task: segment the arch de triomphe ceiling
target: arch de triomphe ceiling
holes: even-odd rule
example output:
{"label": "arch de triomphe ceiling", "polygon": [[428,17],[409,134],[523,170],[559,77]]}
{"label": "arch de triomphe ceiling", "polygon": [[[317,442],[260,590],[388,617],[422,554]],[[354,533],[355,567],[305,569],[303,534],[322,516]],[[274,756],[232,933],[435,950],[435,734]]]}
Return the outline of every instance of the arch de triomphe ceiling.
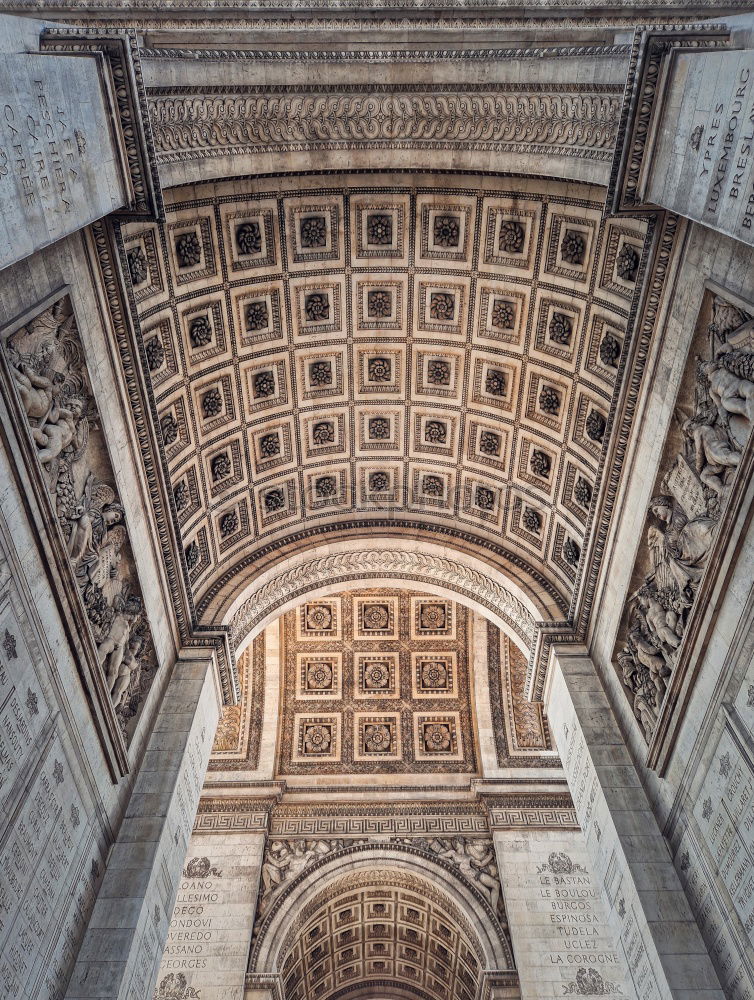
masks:
{"label": "arch de triomphe ceiling", "polygon": [[[560,635],[583,631],[617,486],[626,432],[673,238],[641,217],[609,217],[604,205],[632,48],[628,21],[604,11],[539,20],[536,46],[513,10],[450,8],[431,19],[408,7],[374,14],[367,30],[362,12],[267,11],[185,5],[168,14],[105,2],[98,6],[101,27],[128,25],[136,30],[144,97],[164,199],[164,218],[116,226],[116,249],[125,279],[167,488],[164,514],[180,549],[173,584],[199,628],[229,626],[234,645],[281,610],[292,593],[356,577],[336,560],[363,544],[361,567],[378,545],[423,562],[424,569],[376,567],[362,578],[394,579],[404,571],[414,584],[445,586],[468,599],[463,573],[480,574],[480,591],[519,645],[537,649],[538,622]],[[290,580],[290,565],[316,546],[330,557]],[[63,19],[76,9],[52,4],[44,12]]]}

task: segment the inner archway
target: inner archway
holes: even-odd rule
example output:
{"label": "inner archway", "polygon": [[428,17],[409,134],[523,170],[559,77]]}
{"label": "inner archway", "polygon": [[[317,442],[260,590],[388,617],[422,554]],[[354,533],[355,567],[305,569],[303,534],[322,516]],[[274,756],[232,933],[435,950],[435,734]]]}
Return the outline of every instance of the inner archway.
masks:
{"label": "inner archway", "polygon": [[[249,964],[251,974],[280,974],[285,997],[297,1000],[361,994],[370,981],[374,987],[442,1000],[452,997],[473,1000],[485,975],[513,970],[513,962],[499,890],[489,892],[497,877],[491,842],[457,842],[449,860],[431,851],[443,847],[440,843],[385,844],[341,843],[328,853],[329,843],[321,841],[308,849],[322,855],[301,875],[279,888],[263,877],[260,914]],[[466,874],[457,867],[458,857],[465,859]],[[341,875],[343,861],[348,861],[349,874]]]}

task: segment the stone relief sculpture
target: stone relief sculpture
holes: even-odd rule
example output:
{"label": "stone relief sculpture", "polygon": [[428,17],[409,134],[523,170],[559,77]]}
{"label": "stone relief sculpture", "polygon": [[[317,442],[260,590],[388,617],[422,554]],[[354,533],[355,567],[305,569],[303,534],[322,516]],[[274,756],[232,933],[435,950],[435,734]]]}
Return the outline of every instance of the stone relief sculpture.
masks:
{"label": "stone relief sculpture", "polygon": [[259,900],[257,910],[257,919],[264,917],[282,889],[293,882],[298,876],[313,863],[345,846],[364,843],[364,840],[346,840],[335,839],[301,840],[273,840],[268,844],[262,868]]}
{"label": "stone relief sculpture", "polygon": [[168,973],[160,982],[154,993],[154,1000],[201,1000],[201,992],[189,985],[186,976],[182,973]]}
{"label": "stone relief sculpture", "polygon": [[112,468],[105,443],[70,300],[65,296],[18,330],[3,338],[4,354],[55,510],[79,593],[91,628],[102,670],[124,737],[129,740],[139,708],[155,674],[156,659],[131,551],[124,510],[113,484]]}
{"label": "stone relief sculpture", "polygon": [[499,875],[492,840],[460,836],[448,838],[407,838],[400,841],[418,848],[449,863],[484,896],[501,924],[506,928],[507,924],[501,893]]}
{"label": "stone relief sculpture", "polygon": [[649,503],[644,548],[639,560],[645,571],[626,607],[624,637],[615,656],[622,680],[632,699],[634,711],[648,742],[652,737],[696,595],[715,536],[717,525],[731,490],[742,453],[754,424],[754,319],[716,294],[709,304],[709,321],[695,339],[696,349],[705,350],[705,356],[696,358],[692,413],[685,413],[681,401],[676,412],[678,430],[666,448],[660,490]]}
{"label": "stone relief sculpture", "polygon": [[[507,925],[493,843],[489,838],[455,836],[428,838],[388,838],[393,843],[404,844],[447,862],[486,899],[504,929]],[[266,916],[272,905],[300,874],[316,862],[338,850],[372,842],[366,839],[335,838],[331,839],[311,839],[271,840],[267,846],[262,867],[256,919],[257,923]]]}
{"label": "stone relief sculpture", "polygon": [[622,993],[621,989],[615,984],[604,979],[597,970],[581,968],[577,972],[575,980],[564,985],[564,995],[595,996],[603,996]]}

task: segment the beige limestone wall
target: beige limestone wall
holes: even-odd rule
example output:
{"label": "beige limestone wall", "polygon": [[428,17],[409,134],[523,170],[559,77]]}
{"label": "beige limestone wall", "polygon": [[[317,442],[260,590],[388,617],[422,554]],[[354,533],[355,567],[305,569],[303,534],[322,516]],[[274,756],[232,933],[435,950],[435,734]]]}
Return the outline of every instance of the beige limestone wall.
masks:
{"label": "beige limestone wall", "polygon": [[635,1000],[637,995],[627,969],[625,953],[618,950],[613,932],[607,921],[598,885],[592,877],[587,849],[581,832],[576,830],[519,830],[495,830],[493,836],[520,986],[522,1000],[545,1000],[571,993],[616,994]]}
{"label": "beige limestone wall", "polygon": [[135,557],[160,664],[130,749],[130,774],[114,779],[95,721],[95,713],[80,671],[80,655],[72,624],[58,598],[60,583],[35,526],[39,516],[30,482],[13,439],[9,414],[0,401],[3,440],[0,449],[0,868],[0,995],[9,997],[62,998],[106,865],[107,852],[115,839],[177,651],[171,609],[167,599],[138,457],[134,449],[129,412],[114,374],[113,340],[104,323],[79,233],[3,271],[0,277],[0,322],[3,326],[58,291],[68,288],[75,310],[117,482],[134,542]]}
{"label": "beige limestone wall", "polygon": [[265,837],[262,831],[236,833],[228,832],[211,835],[194,834],[189,843],[157,979],[158,988],[166,989],[172,980],[168,977],[185,976],[188,986],[198,991],[203,1000],[242,1000],[256,904]]}
{"label": "beige limestone wall", "polygon": [[68,1000],[140,1000],[152,995],[168,925],[180,882],[182,862],[190,836],[219,714],[220,698],[215,676],[214,654],[210,650],[194,649],[182,652],[172,670],[169,683],[126,812],[111,853],[90,921],[65,995]]}
{"label": "beige limestone wall", "polygon": [[673,864],[673,860],[616,723],[594,665],[582,647],[555,646],[552,654],[546,705],[588,851],[590,864],[607,912],[608,923],[625,955],[637,996],[643,1000],[658,1000],[670,997],[687,1000],[722,1000],[724,994]]}
{"label": "beige limestone wall", "polygon": [[0,107],[0,267],[4,267],[122,207],[128,198],[121,167],[120,153],[110,128],[110,112],[104,78],[97,57],[62,56],[39,52],[39,40],[45,22],[0,15]]}
{"label": "beige limestone wall", "polygon": [[754,826],[749,801],[754,782],[754,748],[749,700],[754,639],[752,634],[754,599],[754,537],[749,512],[754,494],[749,483],[728,549],[717,567],[718,580],[703,614],[691,661],[694,672],[687,703],[676,710],[680,720],[665,768],[660,774],[646,767],[647,746],[610,660],[637,545],[644,535],[644,518],[666,432],[674,418],[675,392],[684,365],[696,363],[687,354],[706,287],[750,304],[754,301],[754,252],[738,242],[696,225],[690,227],[668,309],[647,371],[643,402],[626,468],[627,480],[614,514],[611,545],[601,571],[601,596],[595,605],[589,648],[659,825],[672,848],[675,865],[723,985],[731,997],[754,997],[754,883],[751,879]]}

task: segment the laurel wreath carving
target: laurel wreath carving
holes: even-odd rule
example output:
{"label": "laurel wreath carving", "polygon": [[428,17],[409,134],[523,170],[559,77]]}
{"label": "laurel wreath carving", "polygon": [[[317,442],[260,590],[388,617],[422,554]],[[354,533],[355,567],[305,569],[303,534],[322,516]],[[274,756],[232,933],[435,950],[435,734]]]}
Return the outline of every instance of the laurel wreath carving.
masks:
{"label": "laurel wreath carving", "polygon": [[450,590],[471,597],[503,617],[529,644],[533,644],[536,634],[536,623],[524,604],[504,587],[483,573],[448,558],[422,553],[375,549],[338,553],[308,560],[295,567],[285,570],[254,592],[239,608],[229,623],[231,642],[237,647],[255,626],[273,610],[287,601],[320,585],[355,576],[391,576],[411,577],[446,586]]}

